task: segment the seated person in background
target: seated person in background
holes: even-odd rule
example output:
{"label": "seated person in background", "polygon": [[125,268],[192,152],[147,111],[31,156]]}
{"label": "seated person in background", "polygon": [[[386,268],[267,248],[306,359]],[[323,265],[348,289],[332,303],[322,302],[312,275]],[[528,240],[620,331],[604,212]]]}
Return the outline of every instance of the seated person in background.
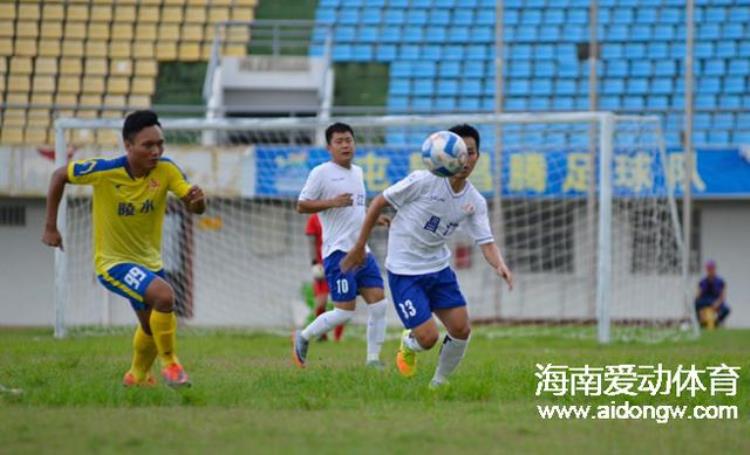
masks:
{"label": "seated person in background", "polygon": [[706,261],[706,277],[699,282],[698,290],[695,301],[695,307],[699,321],[703,324],[706,316],[702,317],[702,312],[707,313],[704,310],[712,309],[715,313],[715,321],[716,325],[720,325],[730,313],[730,309],[726,302],[726,284],[724,280],[716,274],[716,262],[712,260]]}

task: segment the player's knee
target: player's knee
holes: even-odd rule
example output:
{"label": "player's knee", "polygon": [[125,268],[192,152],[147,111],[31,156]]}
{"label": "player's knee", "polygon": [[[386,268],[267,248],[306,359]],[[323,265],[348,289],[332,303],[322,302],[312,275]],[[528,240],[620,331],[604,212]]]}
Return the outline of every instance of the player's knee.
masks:
{"label": "player's knee", "polygon": [[155,310],[162,312],[169,312],[173,311],[175,298],[174,296],[174,292],[170,285],[162,281],[159,282],[155,281],[149,288],[147,292],[148,302]]}
{"label": "player's knee", "polygon": [[471,333],[471,327],[467,322],[466,324],[455,329],[450,332],[450,336],[455,339],[464,340],[468,339]]}
{"label": "player's knee", "polygon": [[431,330],[420,333],[417,333],[416,336],[417,340],[422,347],[427,350],[431,349],[437,342],[439,338],[439,332],[436,330],[433,331]]}

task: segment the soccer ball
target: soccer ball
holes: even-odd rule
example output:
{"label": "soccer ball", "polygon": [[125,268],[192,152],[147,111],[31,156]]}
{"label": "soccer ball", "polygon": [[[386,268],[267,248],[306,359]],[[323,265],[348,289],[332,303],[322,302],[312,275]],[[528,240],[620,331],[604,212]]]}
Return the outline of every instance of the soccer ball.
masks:
{"label": "soccer ball", "polygon": [[450,177],[461,171],[464,167],[468,158],[468,154],[466,146],[461,137],[454,133],[449,131],[440,131],[432,134],[424,141],[421,151],[423,161],[429,171],[435,175],[441,177]]}

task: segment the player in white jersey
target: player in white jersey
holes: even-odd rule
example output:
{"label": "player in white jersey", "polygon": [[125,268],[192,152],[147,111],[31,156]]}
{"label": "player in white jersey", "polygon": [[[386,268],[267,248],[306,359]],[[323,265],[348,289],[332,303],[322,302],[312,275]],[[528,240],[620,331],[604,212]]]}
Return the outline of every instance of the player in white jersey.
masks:
{"label": "player in white jersey", "polygon": [[305,366],[309,341],[315,339],[339,325],[347,323],[354,314],[356,294],[360,294],[368,305],[367,346],[367,366],[379,369],[384,368],[380,358],[380,352],[385,336],[387,303],[385,299],[382,275],[373,255],[363,243],[362,266],[345,273],[339,267],[340,261],[355,244],[365,216],[366,191],[361,167],[352,163],[355,152],[354,134],[350,126],[342,123],[334,123],[326,129],[327,148],[331,156],[331,160],[316,167],[311,171],[299,197],[297,209],[301,213],[318,213],[322,225],[323,237],[322,253],[325,273],[335,308],[320,315],[304,329],[293,334],[292,357],[299,367]]}
{"label": "player in white jersey", "polygon": [[467,179],[473,170],[479,157],[479,134],[475,128],[465,124],[455,126],[449,130],[462,137],[467,146],[468,156],[467,164],[461,172],[450,178],[438,177],[427,171],[415,171],[374,199],[368,211],[356,244],[340,265],[345,271],[364,262],[367,240],[380,212],[387,204],[398,210],[389,230],[386,265],[390,289],[397,313],[405,327],[396,361],[399,372],[408,378],[416,373],[416,353],[433,348],[439,338],[438,326],[432,317],[433,312],[442,322],[448,331],[441,348],[438,366],[429,386],[436,387],[443,385],[462,359],[469,339],[470,327],[465,299],[460,290],[455,274],[450,266],[450,252],[445,242],[459,226],[463,227],[480,247],[486,260],[512,289],[512,275],[494,241],[489,222],[486,201]]}

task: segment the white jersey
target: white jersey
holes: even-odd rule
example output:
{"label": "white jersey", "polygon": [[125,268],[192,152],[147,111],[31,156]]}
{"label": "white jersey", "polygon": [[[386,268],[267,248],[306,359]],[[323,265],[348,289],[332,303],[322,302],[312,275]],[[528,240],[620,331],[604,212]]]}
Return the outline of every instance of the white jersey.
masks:
{"label": "white jersey", "polygon": [[330,161],[317,166],[311,171],[299,196],[299,201],[331,199],[343,193],[352,193],[353,206],[327,209],[318,213],[321,222],[323,235],[322,254],[323,258],[338,250],[348,252],[355,244],[359,235],[365,216],[365,203],[366,195],[362,167],[352,164],[350,170]]}
{"label": "white jersey", "polygon": [[412,173],[383,192],[383,196],[398,211],[389,229],[386,267],[390,272],[401,275],[420,275],[439,271],[449,266],[451,253],[445,242],[459,226],[464,227],[477,244],[486,244],[494,241],[488,218],[486,200],[469,181],[460,193],[455,193],[450,186],[449,179],[436,176],[427,171],[420,170]]}

